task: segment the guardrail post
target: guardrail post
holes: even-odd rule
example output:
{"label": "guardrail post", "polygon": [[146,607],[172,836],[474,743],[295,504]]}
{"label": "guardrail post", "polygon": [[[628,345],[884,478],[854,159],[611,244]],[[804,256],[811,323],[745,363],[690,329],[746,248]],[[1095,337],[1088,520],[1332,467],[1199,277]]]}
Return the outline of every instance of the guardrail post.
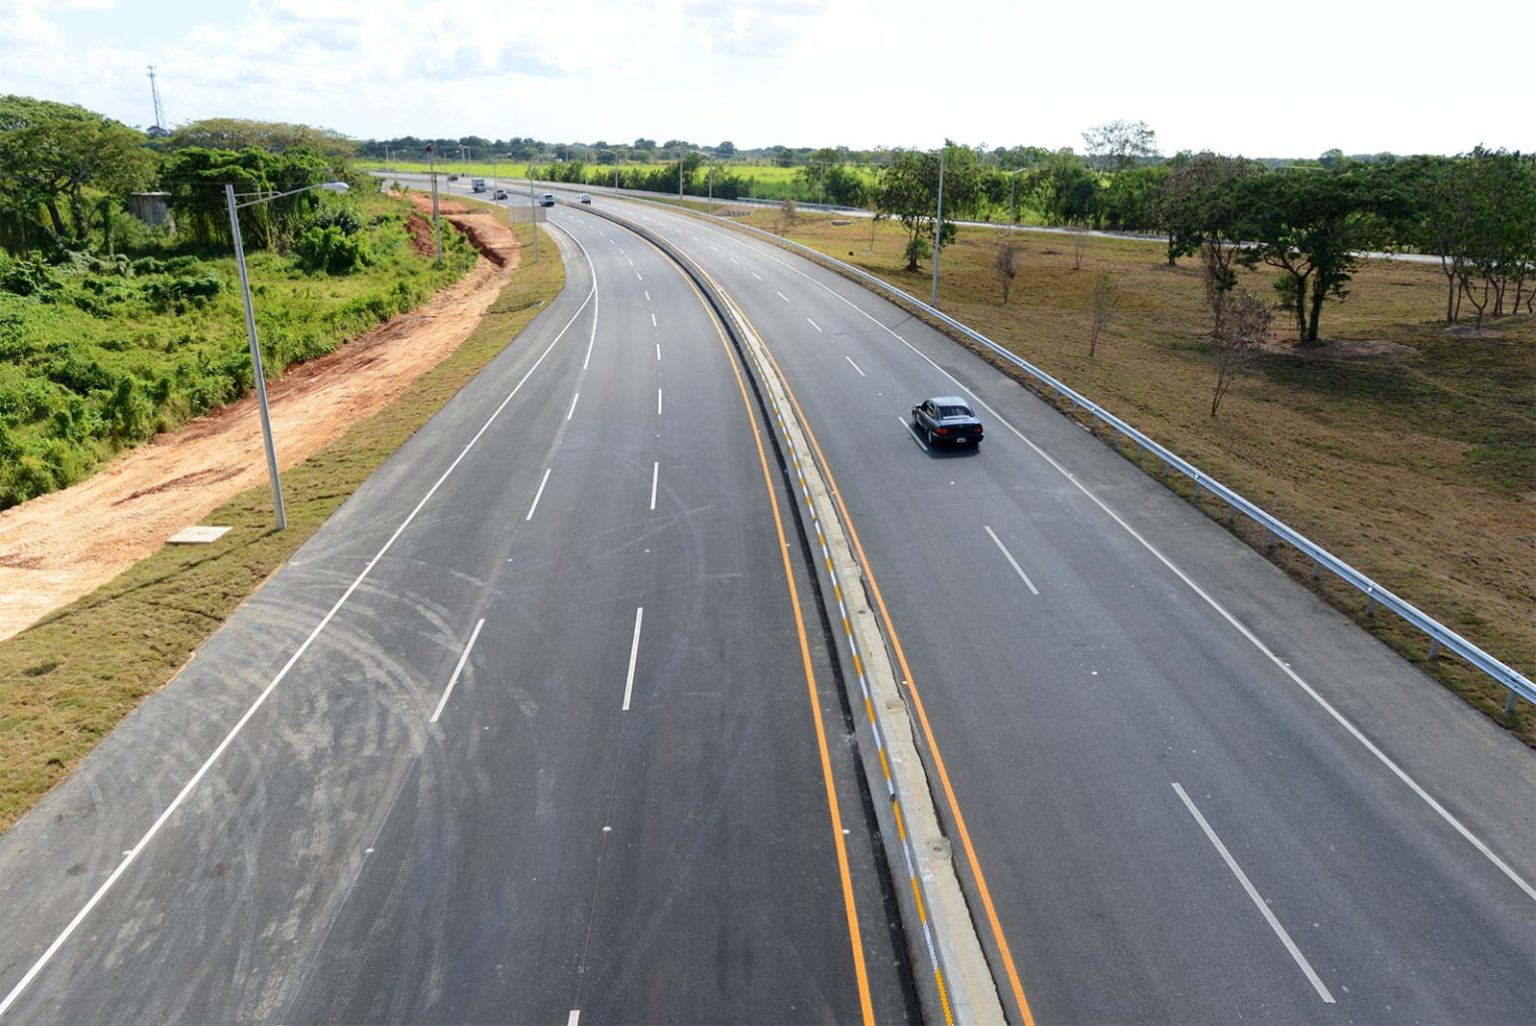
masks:
{"label": "guardrail post", "polygon": [[1198,502],[1201,491],[1201,481],[1200,477],[1197,473],[1194,479],[1193,501]]}
{"label": "guardrail post", "polygon": [[1235,506],[1228,504],[1226,520],[1227,526],[1232,526],[1235,516]]}
{"label": "guardrail post", "polygon": [[1504,708],[1504,712],[1508,715],[1513,715],[1515,710],[1517,694],[1513,688],[1508,688],[1508,696]]}
{"label": "guardrail post", "polygon": [[1314,560],[1312,579],[1314,583],[1320,582],[1320,574],[1321,566],[1320,561]]}
{"label": "guardrail post", "polygon": [[1373,617],[1376,600],[1373,589],[1367,588],[1366,592],[1368,597],[1366,613],[1366,617]]}
{"label": "guardrail post", "polygon": [[1440,645],[1438,638],[1432,637],[1429,652],[1429,657],[1432,661],[1438,658]]}
{"label": "guardrail post", "polygon": [[1266,553],[1270,553],[1273,552],[1276,540],[1276,535],[1274,529],[1269,527],[1267,535],[1266,548]]}

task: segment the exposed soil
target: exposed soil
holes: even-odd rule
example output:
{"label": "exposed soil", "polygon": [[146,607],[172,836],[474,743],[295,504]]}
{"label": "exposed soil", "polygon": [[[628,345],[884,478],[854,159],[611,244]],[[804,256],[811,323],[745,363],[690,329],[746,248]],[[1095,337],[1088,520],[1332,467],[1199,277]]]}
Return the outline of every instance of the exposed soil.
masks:
{"label": "exposed soil", "polygon": [[[120,456],[84,482],[0,512],[0,638],[10,637],[45,614],[84,595],[159,548],[173,534],[197,522],[237,493],[266,481],[264,450],[255,397],[246,397]],[[471,333],[519,263],[518,242],[508,226],[491,214],[472,213],[459,204],[442,204],[442,215],[467,235],[483,255],[471,272],[420,308],[398,316],[329,355],[291,368],[268,388],[275,447],[281,467],[293,467],[341,435],[351,424],[382,409],[423,373],[445,358]],[[418,251],[433,251],[431,221],[412,216],[409,226]],[[420,212],[430,218],[430,197],[409,196]]]}

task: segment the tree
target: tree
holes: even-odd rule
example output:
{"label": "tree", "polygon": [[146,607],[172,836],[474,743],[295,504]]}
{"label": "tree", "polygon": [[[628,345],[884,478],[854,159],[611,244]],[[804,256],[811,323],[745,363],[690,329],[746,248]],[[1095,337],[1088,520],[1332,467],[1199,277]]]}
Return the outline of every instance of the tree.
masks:
{"label": "tree", "polygon": [[1090,166],[1117,173],[1127,170],[1143,160],[1158,156],[1154,131],[1142,121],[1133,122],[1118,120],[1089,129],[1082,134]]}
{"label": "tree", "polygon": [[878,219],[896,218],[908,232],[906,251],[908,271],[916,272],[924,249],[937,237],[940,244],[950,243],[957,233],[954,218],[975,206],[979,178],[973,152],[966,148],[947,145],[945,155],[944,196],[944,219],[942,225],[936,225],[940,160],[936,152],[900,151],[894,154],[891,164],[881,170],[874,197],[880,208]]}
{"label": "tree", "polygon": [[[254,148],[276,153],[302,148],[343,160],[352,158],[357,150],[357,142],[336,131],[299,124],[231,118],[209,118],[189,123],[174,130],[163,145],[168,149],[197,148],[227,150]],[[478,137],[468,137],[460,140],[442,140],[444,144],[472,146],[478,153],[485,148],[486,141]]]}
{"label": "tree", "polygon": [[1017,259],[1019,251],[1019,244],[1011,238],[1005,236],[998,244],[994,264],[1002,294],[1003,305],[1008,303],[1011,285],[1017,274]]}
{"label": "tree", "polygon": [[1268,306],[1251,292],[1244,290],[1231,297],[1229,302],[1230,310],[1215,338],[1217,349],[1217,374],[1209,416],[1215,417],[1223,400],[1235,379],[1244,372],[1267,338],[1273,315]]}
{"label": "tree", "polygon": [[[237,192],[286,192],[320,184],[332,178],[332,169],[323,154],[302,148],[277,154],[254,148],[239,151],[213,150],[193,147],[175,151],[161,168],[161,182],[177,215],[180,228],[200,243],[230,244],[228,215],[223,185],[234,184]],[[320,203],[317,192],[305,192],[248,208],[240,213],[242,234],[247,243],[261,246],[288,245]]]}
{"label": "tree", "polygon": [[1113,275],[1107,271],[1101,270],[1096,273],[1092,305],[1092,319],[1089,357],[1095,356],[1097,342],[1100,336],[1110,323],[1118,306],[1119,298],[1118,286]]}
{"label": "tree", "polygon": [[1047,222],[1056,225],[1090,224],[1098,206],[1097,195],[1100,187],[1098,177],[1084,165],[1080,158],[1068,150],[1053,155],[1026,174],[1026,191],[1033,196]]}
{"label": "tree", "polygon": [[[148,182],[155,156],[145,146],[144,134],[79,106],[17,96],[0,96],[0,206],[22,229],[23,238],[27,225],[37,225],[56,247],[67,242],[83,246],[91,229],[90,210],[85,195],[87,188],[121,196]],[[67,203],[71,222],[66,225],[59,205]],[[36,221],[37,209],[46,210],[47,223]]]}
{"label": "tree", "polygon": [[1368,247],[1379,235],[1381,220],[1375,216],[1377,203],[1368,170],[1324,171],[1298,170],[1247,177],[1238,181],[1236,198],[1241,215],[1236,229],[1249,245],[1237,253],[1237,261],[1251,268],[1262,262],[1282,271],[1275,288],[1293,311],[1303,346],[1318,344],[1318,326],[1323,302],[1330,297],[1342,299],[1360,259],[1357,252]]}
{"label": "tree", "polygon": [[722,141],[715,149],[716,154],[723,159],[729,159],[735,155],[736,151],[736,147],[734,143],[729,141]]}

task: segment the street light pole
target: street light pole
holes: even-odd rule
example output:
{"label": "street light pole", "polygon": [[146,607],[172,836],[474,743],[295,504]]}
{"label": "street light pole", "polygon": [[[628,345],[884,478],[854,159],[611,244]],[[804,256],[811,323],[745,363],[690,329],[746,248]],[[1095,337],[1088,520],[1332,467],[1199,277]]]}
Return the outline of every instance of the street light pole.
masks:
{"label": "street light pole", "polygon": [[434,237],[435,243],[435,266],[440,268],[442,264],[442,251],[439,209],[438,184],[435,169],[435,148],[434,144],[428,144],[426,148],[429,155],[429,163],[432,188]]}
{"label": "street light pole", "polygon": [[942,245],[942,229],[943,189],[945,166],[945,148],[941,148],[940,155],[937,206],[937,213],[933,259],[933,269],[930,306],[937,308],[937,295],[940,253]]}
{"label": "street light pole", "polygon": [[225,183],[225,191],[233,243],[241,286],[248,340],[258,401],[267,465],[273,493],[276,529],[281,531],[286,529],[287,524],[270,418],[269,407],[257,334],[238,214],[240,208],[319,188],[345,193],[349,188],[344,182],[326,182],[256,199],[237,204],[233,184]]}

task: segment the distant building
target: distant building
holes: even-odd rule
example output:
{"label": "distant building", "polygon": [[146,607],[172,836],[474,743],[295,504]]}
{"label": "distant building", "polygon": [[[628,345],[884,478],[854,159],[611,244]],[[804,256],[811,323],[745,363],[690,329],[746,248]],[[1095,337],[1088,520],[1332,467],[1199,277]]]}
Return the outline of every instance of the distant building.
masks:
{"label": "distant building", "polygon": [[169,233],[175,234],[175,224],[169,205],[169,192],[138,192],[130,194],[130,210],[133,215],[151,226],[162,227]]}

